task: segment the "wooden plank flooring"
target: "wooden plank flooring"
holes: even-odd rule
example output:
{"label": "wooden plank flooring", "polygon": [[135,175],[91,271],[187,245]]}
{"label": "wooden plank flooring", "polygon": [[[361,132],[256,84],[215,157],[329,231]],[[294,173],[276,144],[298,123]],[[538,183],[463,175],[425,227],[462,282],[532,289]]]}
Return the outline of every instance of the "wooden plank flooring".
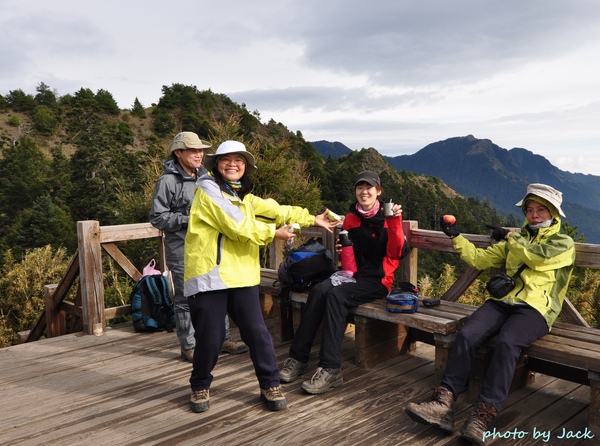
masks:
{"label": "wooden plank flooring", "polygon": [[[201,415],[189,410],[189,375],[192,365],[179,359],[177,340],[173,333],[137,334],[129,324],[110,330],[103,337],[75,334],[16,346],[0,350],[0,445],[221,445],[225,446],[246,445],[463,445],[457,435],[448,436],[409,420],[403,410],[408,401],[426,399],[431,393],[433,382],[433,348],[423,344],[414,352],[386,362],[371,370],[363,370],[355,367],[352,334],[347,335],[343,353],[344,386],[319,396],[307,395],[300,390],[301,381],[282,385],[290,408],[280,412],[269,412],[259,398],[258,386],[248,354],[220,356],[211,390],[211,409]],[[535,383],[510,395],[495,424],[500,433],[524,431],[523,438],[501,438],[489,443],[497,445],[592,445],[597,440],[558,439],[564,428],[569,432],[583,431],[588,421],[589,388],[539,374]],[[457,428],[463,423],[471,405],[462,397],[457,404]],[[280,364],[287,357],[288,343],[275,345]],[[533,430],[549,432],[550,437],[533,439]],[[311,372],[316,368],[317,354],[315,349],[311,362]]]}

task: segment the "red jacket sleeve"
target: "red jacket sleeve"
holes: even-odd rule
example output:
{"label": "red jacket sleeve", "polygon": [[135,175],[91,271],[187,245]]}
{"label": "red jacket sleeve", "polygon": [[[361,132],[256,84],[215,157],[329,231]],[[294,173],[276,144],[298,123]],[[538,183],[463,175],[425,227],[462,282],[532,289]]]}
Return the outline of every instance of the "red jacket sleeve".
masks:
{"label": "red jacket sleeve", "polygon": [[386,218],[386,223],[388,227],[388,238],[386,252],[387,257],[396,260],[402,258],[403,251],[405,240],[402,223],[402,216],[398,216],[400,217]]}

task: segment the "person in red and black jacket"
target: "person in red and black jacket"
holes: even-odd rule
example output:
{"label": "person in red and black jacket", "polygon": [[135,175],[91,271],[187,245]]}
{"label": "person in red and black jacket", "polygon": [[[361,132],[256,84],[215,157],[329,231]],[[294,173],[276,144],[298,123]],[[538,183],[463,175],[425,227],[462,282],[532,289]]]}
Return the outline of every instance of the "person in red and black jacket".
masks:
{"label": "person in red and black jacket", "polygon": [[308,299],[302,314],[301,322],[296,332],[288,356],[280,372],[280,382],[291,382],[308,371],[309,354],[318,328],[323,324],[322,336],[318,368],[310,380],[303,382],[302,389],[309,394],[322,394],[333,388],[341,386],[343,382],[341,370],[341,351],[348,310],[361,304],[386,297],[391,289],[394,281],[394,273],[400,261],[410,250],[402,228],[402,206],[396,203],[392,208],[393,216],[384,217],[384,206],[379,197],[383,191],[378,174],[372,171],[365,171],[358,174],[354,185],[356,201],[351,207],[343,222],[343,229],[347,231],[353,247],[357,270],[353,275],[353,280],[341,283],[328,279],[316,285],[309,293]]}

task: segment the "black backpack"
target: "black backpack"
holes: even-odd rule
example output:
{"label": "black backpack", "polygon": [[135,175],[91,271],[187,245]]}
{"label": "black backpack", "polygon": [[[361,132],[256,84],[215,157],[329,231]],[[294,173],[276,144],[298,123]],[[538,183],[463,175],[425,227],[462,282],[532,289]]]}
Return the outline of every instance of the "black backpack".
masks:
{"label": "black backpack", "polygon": [[134,287],[130,296],[132,315],[132,319],[135,330],[139,332],[152,332],[165,329],[171,333],[175,324],[170,284],[166,276],[160,274],[153,274],[141,277]]}
{"label": "black backpack", "polygon": [[308,290],[318,283],[330,277],[335,271],[333,259],[331,252],[327,249],[313,237],[297,248],[289,251],[279,267],[278,274],[279,289],[287,287],[292,291],[296,291],[300,292]]}

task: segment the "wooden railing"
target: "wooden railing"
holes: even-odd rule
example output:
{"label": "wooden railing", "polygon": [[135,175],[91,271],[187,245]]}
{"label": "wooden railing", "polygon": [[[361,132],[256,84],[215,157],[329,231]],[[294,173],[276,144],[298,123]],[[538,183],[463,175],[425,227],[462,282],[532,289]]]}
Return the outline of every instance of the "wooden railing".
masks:
{"label": "wooden railing", "polygon": [[[159,266],[163,271],[165,264],[163,234],[148,223],[109,226],[100,226],[98,221],[81,221],[77,223],[78,249],[60,283],[45,286],[45,309],[27,336],[26,341],[38,340],[45,332],[48,338],[76,331],[82,331],[87,334],[102,335],[106,330],[106,320],[130,314],[130,305],[109,308],[105,308],[102,263],[102,251],[106,252],[135,282],[143,275],[117,247],[116,243],[130,240],[155,238],[158,242]],[[417,221],[405,221],[402,226],[412,248],[411,254],[401,262],[400,279],[417,284],[417,263],[419,249],[445,252],[455,252],[451,240],[440,231],[418,229]],[[576,266],[600,269],[600,245],[576,243]],[[441,298],[455,302],[482,272],[468,268]],[[302,237],[317,237],[333,254],[337,233],[332,234],[319,227],[311,227],[302,229]],[[281,241],[274,241],[268,248],[266,268],[276,269],[283,258]],[[567,298],[561,315],[564,322],[580,325],[588,325]],[[479,247],[485,248],[493,242],[487,235],[462,234]],[[68,303],[65,299],[78,276],[79,280],[75,301]],[[75,322],[70,327],[66,327],[67,313]]]}
{"label": "wooden railing", "polygon": [[[71,261],[64,276],[58,284],[46,285],[44,289],[45,299],[45,310],[38,318],[35,325],[26,338],[26,342],[37,340],[46,332],[47,337],[59,336],[68,332],[81,331],[88,334],[101,335],[106,331],[106,320],[131,314],[131,305],[105,308],[104,299],[104,288],[102,264],[102,251],[106,252],[135,282],[143,275],[120,250],[115,243],[139,239],[158,239],[158,259],[159,269],[164,270],[165,262],[163,236],[162,231],[155,228],[149,223],[107,226],[100,226],[98,221],[79,221],[77,225],[78,249]],[[78,277],[79,281],[74,302],[64,301]],[[67,315],[71,316],[72,325],[68,329],[66,325]]]}

